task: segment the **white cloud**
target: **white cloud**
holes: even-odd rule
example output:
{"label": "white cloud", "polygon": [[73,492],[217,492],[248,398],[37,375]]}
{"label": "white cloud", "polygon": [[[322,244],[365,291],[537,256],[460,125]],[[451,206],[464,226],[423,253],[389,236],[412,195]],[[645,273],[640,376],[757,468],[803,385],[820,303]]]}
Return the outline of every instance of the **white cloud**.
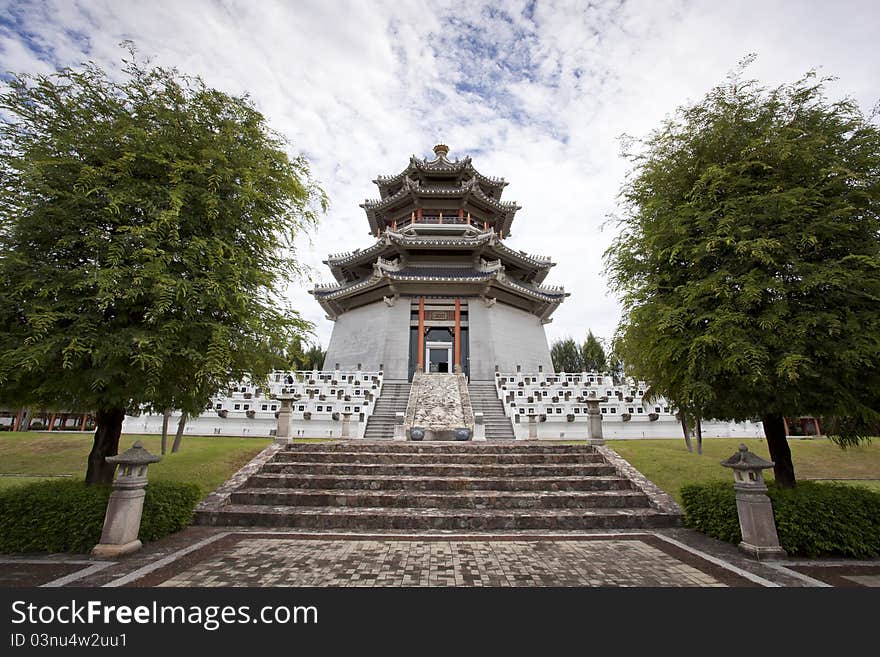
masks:
{"label": "white cloud", "polygon": [[[550,338],[593,332],[610,338],[618,319],[618,307],[601,273],[601,255],[613,237],[613,229],[602,229],[628,166],[619,158],[618,134],[646,134],[679,104],[700,97],[750,51],[760,56],[750,72],[770,85],[790,81],[814,66],[839,77],[833,92],[853,95],[867,112],[877,101],[876,68],[880,15],[874,2],[593,2],[513,2],[485,5],[474,2],[248,2],[237,0],[57,2],[18,2],[0,27],[1,69],[45,73],[55,64],[73,65],[87,58],[114,67],[122,56],[117,44],[127,38],[158,63],[203,76],[209,84],[234,93],[249,92],[272,125],[290,138],[295,149],[311,158],[314,173],[330,195],[332,208],[310,241],[303,239],[300,252],[319,278],[330,279],[321,261],[329,253],[367,246],[371,240],[359,203],[376,193],[371,181],[377,174],[398,173],[413,153],[424,157],[438,139],[452,145],[452,157],[473,154],[476,166],[487,175],[504,176],[510,183],[505,194],[523,206],[514,224],[510,246],[553,257],[558,263],[546,282],[565,285],[572,294],[547,328]],[[316,322],[325,347],[332,327],[303,284],[292,285],[291,300],[305,317]]]}

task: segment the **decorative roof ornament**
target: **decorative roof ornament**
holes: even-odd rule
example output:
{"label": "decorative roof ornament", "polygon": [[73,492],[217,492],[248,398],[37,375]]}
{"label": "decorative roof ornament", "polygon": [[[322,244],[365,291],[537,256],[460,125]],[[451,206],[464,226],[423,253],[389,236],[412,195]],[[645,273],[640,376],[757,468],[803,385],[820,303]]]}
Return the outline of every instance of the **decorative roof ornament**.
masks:
{"label": "decorative roof ornament", "polygon": [[450,149],[447,145],[441,143],[434,146],[433,150],[437,158],[441,158],[446,159]]}

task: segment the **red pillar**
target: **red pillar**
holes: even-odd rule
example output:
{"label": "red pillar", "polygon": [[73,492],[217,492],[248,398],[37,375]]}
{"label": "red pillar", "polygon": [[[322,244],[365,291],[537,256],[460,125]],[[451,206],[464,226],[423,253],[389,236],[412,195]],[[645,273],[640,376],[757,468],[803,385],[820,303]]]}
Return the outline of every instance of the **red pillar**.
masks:
{"label": "red pillar", "polygon": [[19,431],[19,429],[21,422],[23,411],[23,409],[19,409],[15,417],[13,424],[13,431]]}
{"label": "red pillar", "polygon": [[459,224],[460,223],[464,223],[464,212],[463,208],[459,208],[458,213]]}
{"label": "red pillar", "polygon": [[813,421],[814,420],[816,435],[817,437],[821,435],[820,423],[819,422],[818,418],[813,417]]}
{"label": "red pillar", "polygon": [[53,429],[56,417],[55,413],[52,413],[49,420],[48,429],[50,431],[54,430]]}
{"label": "red pillar", "polygon": [[784,417],[783,417],[785,432],[786,437],[790,436],[789,426],[786,418]]}
{"label": "red pillar", "polygon": [[424,355],[425,350],[424,337],[424,325],[425,313],[424,308],[425,298],[420,296],[419,302],[418,325],[418,351],[417,370],[424,371]]}
{"label": "red pillar", "polygon": [[442,209],[439,213],[439,224],[443,224],[443,216]]}
{"label": "red pillar", "polygon": [[85,431],[86,429],[87,419],[88,415],[87,414],[83,414],[82,418],[81,427],[80,431]]}
{"label": "red pillar", "polygon": [[454,371],[458,371],[455,367],[460,368],[461,364],[460,332],[460,298],[455,298],[455,310],[454,317],[455,321],[454,332]]}
{"label": "red pillar", "polygon": [[421,223],[422,219],[422,208],[418,207],[416,213],[416,217],[417,223]]}

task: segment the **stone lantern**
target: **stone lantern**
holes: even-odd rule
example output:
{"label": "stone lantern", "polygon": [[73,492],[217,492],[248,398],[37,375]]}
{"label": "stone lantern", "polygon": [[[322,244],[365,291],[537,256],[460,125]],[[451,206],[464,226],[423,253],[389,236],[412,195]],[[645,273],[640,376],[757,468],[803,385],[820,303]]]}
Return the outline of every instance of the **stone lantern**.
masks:
{"label": "stone lantern", "polygon": [[599,399],[595,397],[595,392],[591,391],[590,396],[586,401],[588,412],[588,444],[598,446],[605,444],[603,436],[602,425],[602,418]]}
{"label": "stone lantern", "polygon": [[280,394],[276,396],[276,400],[280,402],[280,406],[276,431],[275,442],[283,444],[287,444],[290,442],[291,432],[292,404],[297,397],[292,394]]}
{"label": "stone lantern", "polygon": [[766,460],[749,451],[745,444],[741,444],[737,453],[721,462],[722,466],[730,468],[734,471],[737,509],[742,536],[742,542],[738,545],[742,551],[757,559],[773,559],[785,557],[786,553],[779,543],[771,501],[767,495],[762,470],[773,467],[774,463]]}
{"label": "stone lantern", "polygon": [[113,558],[140,550],[142,544],[138,537],[147,482],[147,469],[149,464],[161,461],[163,457],[150,454],[138,440],[131,448],[116,456],[105,457],[106,462],[119,466],[108,503],[100,543],[93,548],[92,555],[102,558]]}

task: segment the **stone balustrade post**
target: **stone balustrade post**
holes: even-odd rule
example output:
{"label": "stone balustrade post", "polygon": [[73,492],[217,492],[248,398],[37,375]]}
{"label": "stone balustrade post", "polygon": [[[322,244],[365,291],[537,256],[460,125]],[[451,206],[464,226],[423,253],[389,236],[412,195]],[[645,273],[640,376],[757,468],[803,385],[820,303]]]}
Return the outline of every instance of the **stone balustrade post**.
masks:
{"label": "stone balustrade post", "polygon": [[592,398],[586,400],[588,411],[588,444],[597,446],[605,444],[602,427],[602,415],[598,399]]}
{"label": "stone balustrade post", "polygon": [[773,467],[774,463],[766,460],[749,451],[745,444],[741,444],[737,453],[721,462],[722,466],[731,468],[734,472],[737,509],[742,537],[739,547],[741,551],[759,560],[785,558],[786,553],[779,543],[771,501],[766,494],[767,488],[764,482],[762,470]]}
{"label": "stone balustrade post", "polygon": [[108,463],[119,466],[108,503],[100,542],[92,550],[92,555],[101,558],[114,558],[134,552],[141,548],[142,544],[138,537],[141,522],[147,477],[147,471],[149,464],[161,461],[163,457],[150,454],[138,440],[131,448],[116,456],[105,457]]}
{"label": "stone balustrade post", "polygon": [[394,429],[393,440],[398,441],[406,441],[407,439],[404,423],[405,423],[405,413],[401,412],[396,412],[395,415]]}
{"label": "stone balustrade post", "polygon": [[277,395],[276,400],[280,402],[275,440],[276,443],[285,444],[289,444],[291,439],[292,404],[295,399],[295,395]]}
{"label": "stone balustrade post", "polygon": [[486,440],[485,435],[485,431],[484,416],[483,412],[474,412],[474,435],[473,439],[477,441],[482,441]]}

